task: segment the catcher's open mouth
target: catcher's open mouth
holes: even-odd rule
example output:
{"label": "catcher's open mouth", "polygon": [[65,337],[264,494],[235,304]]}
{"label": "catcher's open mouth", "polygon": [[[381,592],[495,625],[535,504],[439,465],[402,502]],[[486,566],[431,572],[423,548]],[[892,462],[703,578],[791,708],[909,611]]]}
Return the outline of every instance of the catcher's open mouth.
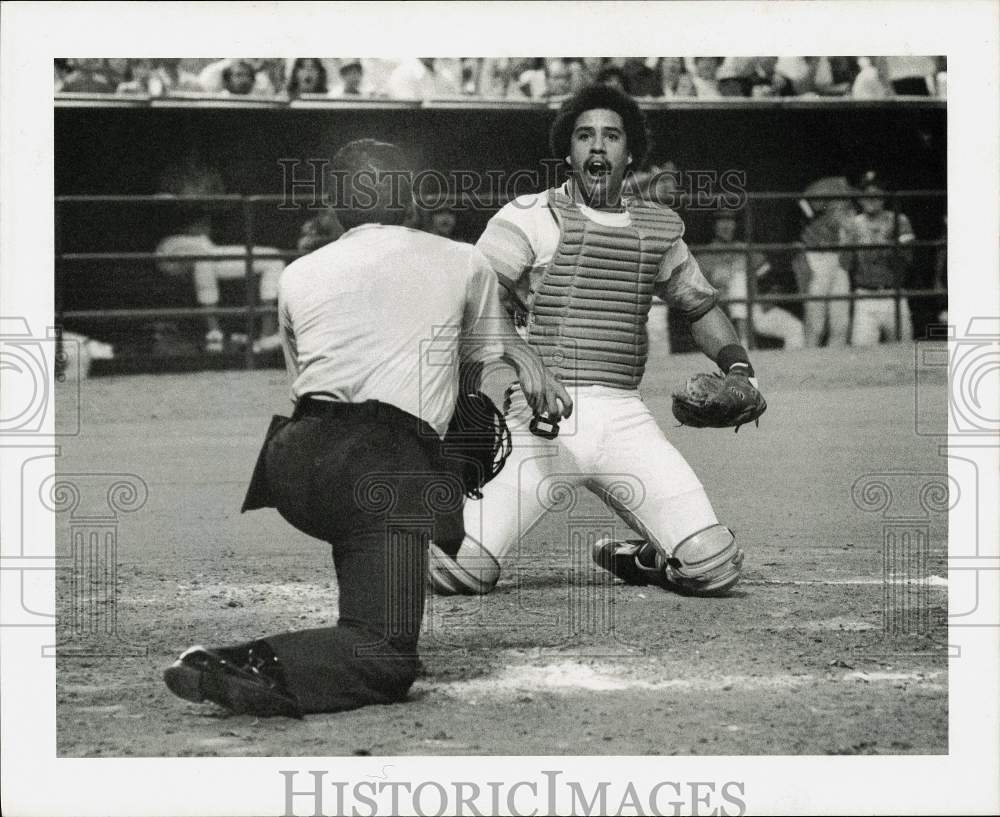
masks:
{"label": "catcher's open mouth", "polygon": [[611,173],[611,165],[605,159],[598,157],[593,157],[585,163],[584,168],[585,172],[592,178],[599,178]]}

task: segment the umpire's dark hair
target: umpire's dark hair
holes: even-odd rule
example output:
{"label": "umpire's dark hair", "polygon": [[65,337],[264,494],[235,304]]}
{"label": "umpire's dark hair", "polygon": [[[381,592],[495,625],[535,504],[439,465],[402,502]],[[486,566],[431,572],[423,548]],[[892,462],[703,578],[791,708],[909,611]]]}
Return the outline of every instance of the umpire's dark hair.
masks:
{"label": "umpire's dark hair", "polygon": [[342,226],[347,229],[370,223],[401,226],[413,209],[412,170],[402,151],[393,144],[370,139],[359,139],[345,145],[333,156],[332,165],[334,190],[332,205]]}
{"label": "umpire's dark hair", "polygon": [[577,119],[584,112],[595,109],[607,109],[618,113],[622,119],[626,136],[627,147],[632,157],[632,167],[640,166],[649,148],[650,138],[644,114],[633,98],[614,88],[601,84],[585,87],[562,104],[550,131],[550,148],[554,156],[561,157],[567,155],[574,126]]}

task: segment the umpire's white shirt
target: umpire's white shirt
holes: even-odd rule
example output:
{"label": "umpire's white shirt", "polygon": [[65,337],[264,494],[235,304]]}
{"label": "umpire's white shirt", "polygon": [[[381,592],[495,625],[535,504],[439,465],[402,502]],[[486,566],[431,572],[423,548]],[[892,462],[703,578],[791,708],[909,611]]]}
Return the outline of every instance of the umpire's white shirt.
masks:
{"label": "umpire's white shirt", "polygon": [[499,302],[496,279],[487,260],[475,247],[400,226],[366,225],[350,230],[333,243],[295,261],[283,271],[279,286],[280,329],[287,367],[293,379],[293,399],[320,391],[347,402],[382,401],[427,421],[442,437],[450,420],[456,398],[459,339],[478,330],[485,339],[475,346],[496,358],[503,348],[485,341],[490,327],[508,319]]}

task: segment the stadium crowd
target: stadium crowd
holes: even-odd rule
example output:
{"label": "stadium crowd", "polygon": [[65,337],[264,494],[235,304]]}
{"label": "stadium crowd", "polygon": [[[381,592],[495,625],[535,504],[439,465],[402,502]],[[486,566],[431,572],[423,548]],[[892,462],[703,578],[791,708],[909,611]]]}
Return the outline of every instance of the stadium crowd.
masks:
{"label": "stadium crowd", "polygon": [[628,58],[416,58],[400,60],[357,58],[256,58],[182,59],[74,58],[54,60],[55,93],[101,93],[157,97],[178,94],[237,96],[290,100],[301,97],[419,99],[458,97],[542,101],[566,96],[593,82],[610,84],[638,98],[659,99],[776,98],[780,97],[882,99],[898,96],[946,96],[946,58],[918,56],[804,57],[698,57]]}

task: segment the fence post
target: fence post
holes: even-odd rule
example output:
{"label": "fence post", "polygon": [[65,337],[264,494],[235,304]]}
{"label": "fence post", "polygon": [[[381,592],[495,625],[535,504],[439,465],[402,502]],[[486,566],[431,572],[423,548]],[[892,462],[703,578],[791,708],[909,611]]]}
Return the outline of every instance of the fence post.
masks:
{"label": "fence post", "polygon": [[256,323],[255,309],[257,302],[257,285],[253,261],[254,241],[254,224],[252,204],[248,197],[243,195],[241,201],[244,219],[245,239],[245,262],[246,304],[247,308],[246,321],[246,328],[247,342],[245,350],[245,368],[251,370],[255,368],[255,357],[253,349]]}
{"label": "fence post", "polygon": [[747,336],[746,340],[748,349],[752,350],[756,348],[754,316],[754,309],[756,298],[756,271],[753,265],[753,209],[752,205],[753,199],[752,194],[747,196],[746,205],[745,234],[745,256],[747,301],[746,305],[747,313]]}
{"label": "fence post", "polygon": [[899,238],[899,205],[896,191],[892,191],[889,198],[893,208],[893,272],[894,294],[895,338],[897,343],[902,341],[901,324],[901,294],[902,272],[904,265]]}

